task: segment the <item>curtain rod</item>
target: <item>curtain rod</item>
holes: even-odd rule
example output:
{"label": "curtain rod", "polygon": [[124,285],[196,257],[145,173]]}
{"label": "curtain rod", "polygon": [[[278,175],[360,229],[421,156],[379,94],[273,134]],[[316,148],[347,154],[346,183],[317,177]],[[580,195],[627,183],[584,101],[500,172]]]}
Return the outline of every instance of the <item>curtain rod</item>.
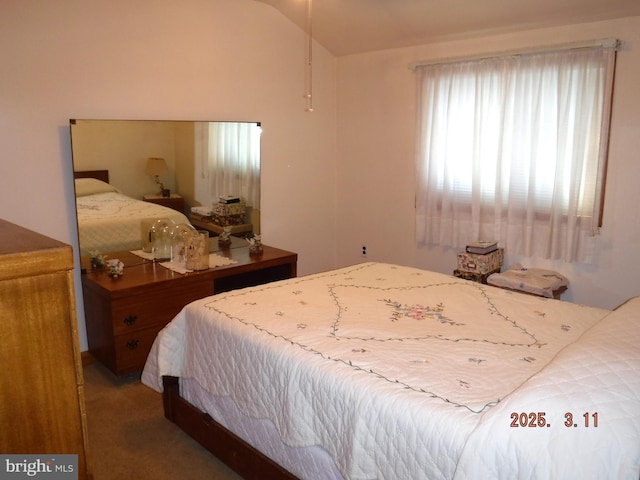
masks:
{"label": "curtain rod", "polygon": [[527,55],[531,55],[541,53],[550,53],[576,49],[593,48],[599,47],[620,49],[621,45],[621,41],[614,38],[576,42],[553,45],[545,47],[540,47],[517,50],[508,50],[472,56],[460,57],[452,57],[416,62],[409,64],[409,69],[414,70],[419,67],[423,66],[484,60],[488,59],[512,56]]}

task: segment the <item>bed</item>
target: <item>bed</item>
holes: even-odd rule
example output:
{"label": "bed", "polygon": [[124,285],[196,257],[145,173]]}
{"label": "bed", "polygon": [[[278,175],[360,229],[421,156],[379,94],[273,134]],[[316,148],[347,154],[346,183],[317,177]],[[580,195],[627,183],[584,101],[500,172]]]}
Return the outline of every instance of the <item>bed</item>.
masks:
{"label": "bed", "polygon": [[80,255],[89,255],[90,251],[108,252],[141,249],[141,220],[152,218],[169,218],[177,224],[190,223],[185,215],[175,210],[157,204],[135,199],[121,193],[117,188],[110,184],[107,170],[96,170],[74,172],[80,251]]}
{"label": "bed", "polygon": [[380,263],[368,263],[217,295],[190,303],[156,338],[142,374],[142,383],[164,394],[165,414],[246,478],[354,479],[597,478],[639,479],[640,466],[640,298],[634,298],[612,311],[527,295],[419,269]]}

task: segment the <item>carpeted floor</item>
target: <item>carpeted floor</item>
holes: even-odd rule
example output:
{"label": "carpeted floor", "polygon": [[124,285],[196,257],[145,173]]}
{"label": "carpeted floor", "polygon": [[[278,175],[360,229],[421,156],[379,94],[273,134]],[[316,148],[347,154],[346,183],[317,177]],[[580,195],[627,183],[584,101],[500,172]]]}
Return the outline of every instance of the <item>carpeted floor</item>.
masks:
{"label": "carpeted floor", "polygon": [[142,384],[137,376],[118,378],[97,362],[84,367],[85,381],[85,394],[91,454],[95,480],[118,480],[122,479],[149,480],[197,479],[217,480],[240,480],[242,479],[163,416],[161,395]]}

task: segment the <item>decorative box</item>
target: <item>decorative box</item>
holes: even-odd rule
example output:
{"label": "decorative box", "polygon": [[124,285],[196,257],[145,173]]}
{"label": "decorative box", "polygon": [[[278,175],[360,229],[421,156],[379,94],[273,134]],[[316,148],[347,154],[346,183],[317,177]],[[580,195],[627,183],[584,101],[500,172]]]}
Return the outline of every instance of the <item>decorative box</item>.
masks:
{"label": "decorative box", "polygon": [[233,203],[214,203],[212,207],[212,214],[215,215],[221,216],[240,215],[244,215],[246,211],[246,202],[244,201]]}
{"label": "decorative box", "polygon": [[458,270],[471,273],[482,274],[492,273],[501,269],[504,257],[504,248],[499,248],[493,252],[485,254],[475,254],[464,252],[458,253]]}
{"label": "decorative box", "polygon": [[229,226],[241,225],[245,223],[244,215],[229,215],[227,216],[213,215],[212,220],[216,225],[224,227]]}
{"label": "decorative box", "polygon": [[456,269],[453,273],[455,277],[473,281],[478,282],[483,284],[487,284],[488,277],[494,273],[499,273],[501,270],[496,270],[488,273],[482,274],[469,272]]}
{"label": "decorative box", "polygon": [[246,202],[241,201],[239,202],[226,204],[224,203],[214,203],[212,210],[212,221],[218,225],[223,226],[227,226],[240,225],[245,223],[246,206]]}

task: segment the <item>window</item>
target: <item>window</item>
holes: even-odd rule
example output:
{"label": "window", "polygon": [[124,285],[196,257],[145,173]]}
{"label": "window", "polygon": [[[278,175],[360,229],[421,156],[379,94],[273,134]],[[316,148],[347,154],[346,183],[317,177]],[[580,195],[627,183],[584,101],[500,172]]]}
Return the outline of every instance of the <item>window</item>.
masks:
{"label": "window", "polygon": [[210,199],[215,202],[220,196],[231,195],[237,195],[243,198],[248,205],[256,209],[260,209],[260,147],[261,127],[259,123],[237,122],[197,122],[195,136],[195,154],[198,167],[195,180],[196,197],[204,204],[210,203],[206,199]]}
{"label": "window", "polygon": [[458,247],[476,239],[496,239],[513,254],[589,262],[594,237],[600,226],[615,51],[614,46],[596,47],[417,66],[419,106],[417,161],[416,229],[418,242]]}

